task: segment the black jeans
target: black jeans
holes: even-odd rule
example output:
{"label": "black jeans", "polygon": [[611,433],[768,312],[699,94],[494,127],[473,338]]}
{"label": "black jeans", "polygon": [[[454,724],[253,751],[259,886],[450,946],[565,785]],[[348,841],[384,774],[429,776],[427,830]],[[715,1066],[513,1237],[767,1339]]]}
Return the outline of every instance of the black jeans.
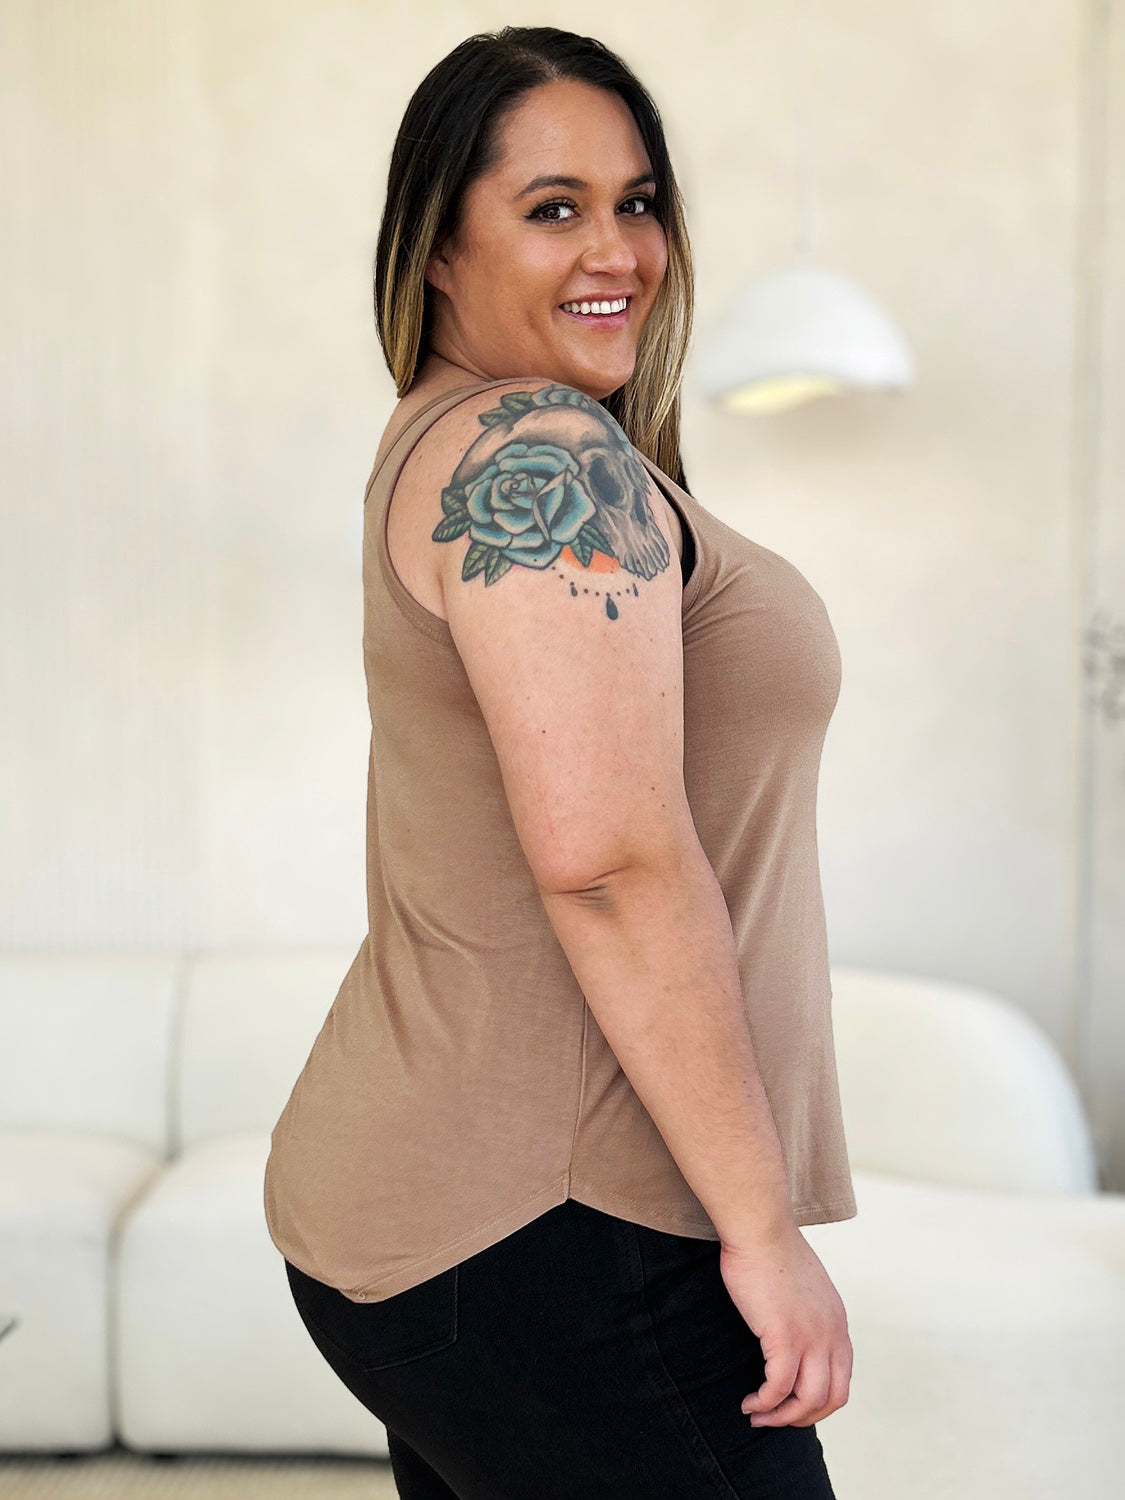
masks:
{"label": "black jeans", "polygon": [[739,1404],[765,1380],[762,1346],[738,1312],[720,1276],[718,1242],[655,1231],[569,1199],[523,1228],[448,1270],[383,1301],[357,1303],[286,1262],[292,1297],[316,1347],[345,1385],[385,1425],[394,1478],[404,1500],[835,1500],[814,1426],[752,1427]]}

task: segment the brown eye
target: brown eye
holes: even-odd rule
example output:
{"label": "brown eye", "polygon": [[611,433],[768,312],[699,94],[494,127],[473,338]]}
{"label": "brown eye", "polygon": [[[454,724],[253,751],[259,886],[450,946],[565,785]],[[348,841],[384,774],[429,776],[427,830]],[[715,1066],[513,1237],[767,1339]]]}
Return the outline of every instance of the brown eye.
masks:
{"label": "brown eye", "polygon": [[576,205],[567,200],[553,200],[539,206],[526,216],[530,219],[539,219],[544,222],[567,222],[565,218],[548,213],[552,210],[574,210]]}
{"label": "brown eye", "polygon": [[651,214],[654,206],[653,199],[650,195],[642,194],[638,194],[624,201],[627,203],[643,205],[641,211],[632,213],[627,216],[642,217]]}

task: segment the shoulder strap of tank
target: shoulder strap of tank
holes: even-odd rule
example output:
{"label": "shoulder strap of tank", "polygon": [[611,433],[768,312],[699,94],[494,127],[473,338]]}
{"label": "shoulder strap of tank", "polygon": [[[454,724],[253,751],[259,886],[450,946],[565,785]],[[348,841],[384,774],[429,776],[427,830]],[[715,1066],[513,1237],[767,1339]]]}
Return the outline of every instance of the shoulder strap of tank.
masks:
{"label": "shoulder strap of tank", "polygon": [[400,449],[403,444],[408,444],[403,460],[413,448],[426,429],[453,408],[477,392],[518,381],[519,377],[505,377],[499,379],[483,380],[440,393],[422,406],[408,421],[372,471],[364,495],[365,504],[378,478],[386,469],[390,460]]}

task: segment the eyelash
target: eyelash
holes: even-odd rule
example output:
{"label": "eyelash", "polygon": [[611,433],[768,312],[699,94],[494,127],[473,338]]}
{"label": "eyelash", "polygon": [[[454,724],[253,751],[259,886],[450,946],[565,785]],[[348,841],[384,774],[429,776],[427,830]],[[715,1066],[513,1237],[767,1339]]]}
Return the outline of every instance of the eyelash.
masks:
{"label": "eyelash", "polygon": [[[565,207],[576,210],[577,206],[571,199],[554,199],[539,205],[526,216],[529,219],[539,219],[543,222],[552,223],[564,223],[570,221],[565,219],[542,218],[543,210],[555,207]],[[654,208],[654,200],[652,194],[633,194],[623,202],[628,203],[640,201],[647,205],[645,212],[626,215],[628,217],[640,218],[653,216]]]}

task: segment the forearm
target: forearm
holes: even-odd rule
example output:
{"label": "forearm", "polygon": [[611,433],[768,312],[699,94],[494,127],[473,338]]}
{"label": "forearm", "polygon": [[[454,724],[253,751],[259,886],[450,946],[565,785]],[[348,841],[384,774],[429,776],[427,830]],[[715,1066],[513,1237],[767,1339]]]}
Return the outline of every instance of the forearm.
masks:
{"label": "forearm", "polygon": [[733,935],[723,893],[702,849],[692,850],[666,865],[631,866],[610,875],[597,886],[578,891],[543,893],[545,908],[593,1014],[622,1067],[725,1245],[758,1242],[795,1226],[784,1157],[756,1063],[742,999]]}

